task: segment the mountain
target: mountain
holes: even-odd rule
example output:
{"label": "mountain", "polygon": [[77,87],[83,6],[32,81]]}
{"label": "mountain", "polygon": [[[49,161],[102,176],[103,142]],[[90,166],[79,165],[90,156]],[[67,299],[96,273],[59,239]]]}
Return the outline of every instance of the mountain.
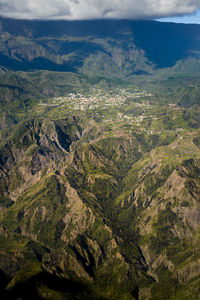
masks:
{"label": "mountain", "polygon": [[100,20],[88,21],[30,21],[7,19],[0,17],[0,108],[0,137],[7,136],[7,131],[15,124],[25,119],[36,105],[41,101],[54,97],[63,96],[72,92],[81,92],[88,89],[93,85],[106,85],[106,87],[131,86],[147,89],[158,97],[167,98],[187,107],[199,102],[200,46],[200,26],[157,22],[153,21]]}
{"label": "mountain", "polygon": [[83,21],[25,21],[0,18],[0,224],[0,295],[2,299],[139,300],[176,300],[199,299],[200,263],[199,237],[200,215],[200,111],[199,107],[200,81],[199,53],[200,49],[200,26],[144,21],[115,21],[105,20]]}
{"label": "mountain", "polygon": [[[109,130],[94,120],[76,116],[65,119],[52,120],[46,119],[36,119],[25,122],[17,127],[12,137],[0,149],[1,191],[1,262],[0,267],[6,278],[10,281],[3,295],[7,297],[21,297],[28,300],[31,289],[42,299],[98,299],[184,299],[197,297],[199,284],[199,233],[200,211],[199,201],[200,187],[199,182],[200,168],[199,137],[196,131],[182,133],[182,137],[175,135],[148,135],[116,129]],[[77,281],[77,288],[70,290],[66,282]],[[53,283],[53,277],[62,279],[61,283]]]}
{"label": "mountain", "polygon": [[190,57],[199,58],[200,44],[199,36],[200,34],[200,26],[168,23],[162,23],[154,21],[114,21],[110,20],[78,21],[25,21],[0,18],[0,24],[1,36],[0,61],[1,65],[12,70],[38,70],[69,71],[93,75],[102,75],[111,76],[114,74],[119,77],[129,76],[135,74],[146,74],[151,73],[156,68],[165,68],[174,66],[179,61]]}

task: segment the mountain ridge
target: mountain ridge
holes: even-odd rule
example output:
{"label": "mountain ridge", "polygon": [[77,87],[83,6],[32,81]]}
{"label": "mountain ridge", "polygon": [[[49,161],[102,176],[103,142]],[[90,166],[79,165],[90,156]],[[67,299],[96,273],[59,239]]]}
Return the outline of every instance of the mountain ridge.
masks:
{"label": "mountain ridge", "polygon": [[[73,71],[98,75],[106,74],[107,76],[115,73],[113,67],[118,70],[119,76],[128,75],[135,72],[142,71],[148,73],[153,71],[154,67],[161,68],[172,67],[178,61],[190,56],[199,57],[200,43],[198,37],[200,33],[200,25],[191,25],[168,23],[164,23],[153,21],[135,21],[105,20],[83,21],[25,21],[0,18],[1,26],[2,45],[0,50],[1,54],[1,64],[9,68],[28,70],[41,69],[63,71]],[[108,71],[104,67],[101,72],[103,60],[107,61]],[[95,60],[98,68],[93,71]]]}
{"label": "mountain ridge", "polygon": [[[168,298],[183,293],[186,286],[198,275],[199,265],[195,258],[198,253],[197,247],[200,210],[198,201],[200,187],[198,181],[200,167],[197,132],[186,134],[182,142],[186,143],[186,138],[196,143],[192,145],[194,151],[188,154],[190,158],[186,159],[184,152],[187,148],[177,147],[183,153],[178,162],[175,158],[165,158],[167,151],[177,151],[173,146],[179,143],[180,137],[169,138],[164,140],[154,137],[155,143],[150,144],[151,138],[138,136],[116,131],[111,132],[101,127],[94,121],[78,117],[71,117],[67,119],[54,120],[42,119],[27,121],[19,126],[14,135],[1,149],[1,183],[4,188],[4,194],[1,194],[1,221],[2,257],[1,268],[6,275],[12,279],[9,284],[8,292],[19,282],[23,282],[23,275],[27,279],[28,274],[24,265],[19,267],[20,256],[31,266],[30,277],[39,274],[42,270],[53,275],[71,280],[85,281],[95,293],[93,297],[109,299],[120,299],[124,297],[128,299],[164,299],[167,292]],[[10,258],[9,265],[6,257],[10,254],[4,251],[8,247],[16,260]],[[189,262],[184,266],[184,255],[188,256]],[[116,281],[120,289],[125,284],[120,293],[117,287],[113,290]],[[164,290],[165,280],[169,286],[169,291]],[[110,285],[103,280],[102,276],[108,278]],[[26,258],[26,251],[32,253],[30,257]],[[189,246],[192,238],[194,249]],[[187,151],[192,148],[189,141]],[[43,287],[38,285],[39,290],[43,292]],[[103,283],[105,290],[99,288]],[[175,248],[180,249],[173,254]],[[16,239],[22,242],[16,244]],[[12,248],[17,246],[17,252]],[[111,288],[113,295],[109,294]],[[194,280],[194,292],[196,283]]]}

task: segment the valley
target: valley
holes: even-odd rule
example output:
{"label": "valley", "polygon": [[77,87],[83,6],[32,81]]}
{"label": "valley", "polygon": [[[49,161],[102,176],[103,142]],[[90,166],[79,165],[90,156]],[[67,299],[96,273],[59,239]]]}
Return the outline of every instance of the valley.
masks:
{"label": "valley", "polygon": [[[166,292],[170,299],[181,299],[188,284],[193,283],[192,293],[198,294],[198,268],[199,213],[199,163],[200,159],[199,142],[199,107],[184,108],[176,104],[166,104],[157,101],[155,96],[147,91],[107,90],[93,88],[84,94],[70,92],[68,96],[48,98],[45,102],[39,102],[32,110],[32,118],[16,125],[11,138],[7,138],[1,148],[1,268],[9,278],[14,276],[8,287],[6,297],[13,295],[19,283],[26,289],[29,276],[40,276],[41,272],[70,280],[75,279],[86,284],[84,297],[75,292],[73,299],[122,299],[164,299]],[[69,293],[72,298],[74,293],[68,291],[64,293],[53,286],[48,286],[37,281],[31,285],[32,289],[37,287],[37,296],[42,295],[48,299],[61,299]],[[24,261],[19,270],[18,261]],[[185,268],[185,257],[189,257]],[[25,270],[28,262],[30,271]],[[163,287],[168,284],[168,291]],[[104,281],[104,276],[109,284]]]}
{"label": "valley", "polygon": [[[199,52],[199,26],[164,24],[147,21],[102,21],[52,22],[14,20],[1,18],[0,75],[0,287],[1,299],[94,300],[178,300],[199,299],[200,263],[200,117],[199,97],[200,93]],[[161,38],[163,32],[176,32],[177,35],[167,35],[167,41]],[[155,28],[160,39],[160,45],[152,32]],[[161,56],[156,56],[156,50]]]}

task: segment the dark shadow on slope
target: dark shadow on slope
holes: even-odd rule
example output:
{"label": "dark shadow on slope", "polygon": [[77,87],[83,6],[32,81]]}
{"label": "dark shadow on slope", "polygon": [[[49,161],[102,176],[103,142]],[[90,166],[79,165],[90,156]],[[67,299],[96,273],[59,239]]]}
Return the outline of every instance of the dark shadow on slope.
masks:
{"label": "dark shadow on slope", "polygon": [[4,273],[0,268],[0,299],[2,299],[1,296],[3,293],[3,292],[10,280]]}
{"label": "dark shadow on slope", "polygon": [[200,26],[196,25],[165,23],[149,21],[139,21],[137,22],[133,22],[132,25],[135,41],[136,45],[145,51],[145,54],[149,60],[153,62],[160,68],[171,67],[176,64],[177,61],[192,55],[192,51],[195,50],[200,51],[200,41],[199,37],[200,33]]}
{"label": "dark shadow on slope", "polygon": [[[74,281],[66,279],[60,278],[54,275],[52,275],[44,271],[37,275],[32,277],[26,281],[21,283],[16,284],[15,287],[8,291],[4,291],[1,299],[8,300],[22,299],[23,300],[40,300],[47,299],[44,292],[42,296],[39,292],[39,288],[41,285],[47,287],[47,289],[63,293],[62,299],[79,300],[104,300],[94,297],[96,296],[92,295],[87,286],[79,282]],[[47,291],[47,295],[51,292]]]}
{"label": "dark shadow on slope", "polygon": [[[77,240],[78,240],[80,246],[82,250],[84,249],[87,254],[88,259],[79,253],[78,249],[74,246],[70,246],[70,247],[73,251],[75,254],[78,261],[81,262],[82,265],[86,272],[92,277],[94,277],[95,261],[93,256],[90,250],[84,237],[80,235],[79,235]],[[89,262],[88,260],[89,258]]]}
{"label": "dark shadow on slope", "polygon": [[30,61],[23,60],[19,61],[15,59],[9,57],[2,54],[0,54],[0,65],[8,69],[18,71],[28,71],[41,70],[45,70],[61,72],[77,72],[75,67],[77,67],[77,63],[74,61],[70,61],[69,63],[61,64],[57,64],[43,57],[38,57]]}

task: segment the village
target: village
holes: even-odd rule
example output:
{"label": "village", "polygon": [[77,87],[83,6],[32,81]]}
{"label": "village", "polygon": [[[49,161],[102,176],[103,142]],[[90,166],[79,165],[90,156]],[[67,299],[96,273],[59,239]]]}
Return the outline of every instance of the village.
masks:
{"label": "village", "polygon": [[[130,92],[125,89],[118,88],[114,91],[112,90],[110,91],[102,89],[91,88],[86,95],[79,93],[69,93],[69,95],[62,97],[57,97],[53,98],[53,102],[50,104],[41,104],[48,106],[57,106],[61,105],[64,106],[67,104],[71,106],[75,110],[79,110],[83,111],[97,109],[97,108],[104,109],[117,106],[118,107],[124,104],[125,101],[129,98],[133,99],[137,99],[149,97],[153,96],[152,94],[145,91],[134,92]],[[137,102],[134,105],[139,106],[145,105]]]}
{"label": "village", "polygon": [[[151,93],[144,90],[138,91],[130,91],[125,89],[117,88],[113,90],[91,87],[88,91],[83,93],[79,92],[72,92],[65,96],[61,96],[52,98],[46,103],[40,103],[40,105],[49,109],[53,109],[56,108],[60,110],[66,110],[71,113],[84,112],[82,113],[92,112],[95,116],[101,115],[101,120],[104,124],[113,125],[111,124],[127,125],[141,131],[145,132],[149,135],[167,133],[181,133],[182,127],[175,130],[166,130],[159,128],[155,129],[148,126],[144,123],[150,121],[152,122],[157,120],[157,116],[154,113],[154,95]],[[125,112],[128,105],[130,105],[133,112],[137,110],[139,112],[135,114]]]}

